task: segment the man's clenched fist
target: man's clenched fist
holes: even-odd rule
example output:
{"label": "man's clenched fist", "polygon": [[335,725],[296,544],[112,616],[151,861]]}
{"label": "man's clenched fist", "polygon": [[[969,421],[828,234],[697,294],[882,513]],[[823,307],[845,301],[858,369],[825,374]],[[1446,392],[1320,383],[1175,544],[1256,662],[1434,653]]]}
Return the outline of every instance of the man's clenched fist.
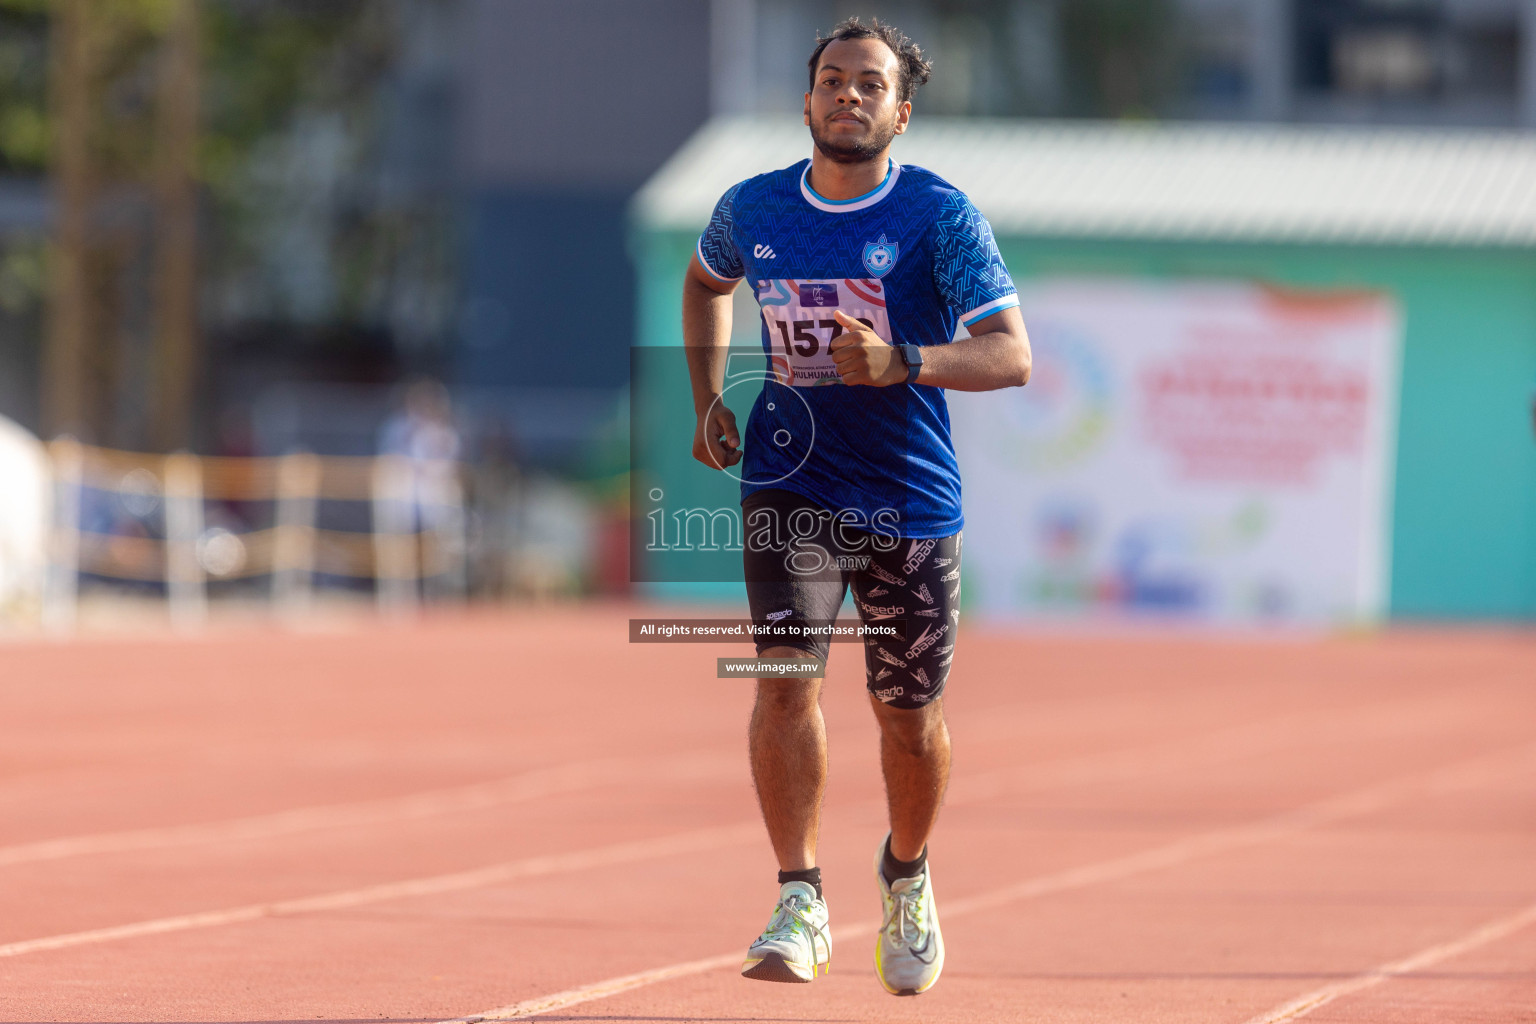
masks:
{"label": "man's clenched fist", "polygon": [[847,385],[886,386],[904,381],[907,375],[907,369],[896,350],[865,324],[838,310],[833,315],[844,332],[831,341],[829,349],[842,382]]}
{"label": "man's clenched fist", "polygon": [[702,463],[716,469],[723,469],[737,464],[741,460],[740,439],[734,415],[717,395],[712,404],[698,419],[693,446],[693,457]]}

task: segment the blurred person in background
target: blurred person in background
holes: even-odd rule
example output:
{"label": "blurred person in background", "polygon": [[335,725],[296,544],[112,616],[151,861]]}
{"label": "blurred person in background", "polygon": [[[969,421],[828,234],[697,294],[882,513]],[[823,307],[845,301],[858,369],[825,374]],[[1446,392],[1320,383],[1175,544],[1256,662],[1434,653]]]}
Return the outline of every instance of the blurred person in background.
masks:
{"label": "blurred person in background", "polygon": [[[419,534],[418,564],[424,581],[429,584],[446,569],[454,574],[449,586],[462,593],[466,582],[463,578],[463,508],[459,461],[463,444],[455,422],[452,402],[447,388],[439,381],[423,378],[408,385],[401,410],[389,418],[381,428],[378,448],[380,456],[398,459],[398,478],[390,490],[407,504],[407,518],[396,526]],[[433,560],[434,550],[443,557]]]}
{"label": "blurred person in background", "polygon": [[411,476],[413,520],[418,529],[436,525],[448,507],[457,503],[458,488],[457,463],[461,448],[460,434],[454,425],[452,403],[448,390],[442,383],[429,379],[419,379],[408,386],[401,409],[387,420],[381,429],[378,449],[380,455],[401,457],[409,462]]}
{"label": "blurred person in background", "polygon": [[[1031,354],[1015,290],[987,222],[961,191],[923,168],[895,164],[890,145],[907,128],[913,93],[929,76],[930,66],[913,42],[891,26],[848,19],[819,41],[811,57],[803,115],[814,144],[810,160],[739,183],[721,198],[696,250],[684,284],[684,335],[698,417],[692,454],[713,469],[741,465],[745,576],[760,658],[826,660],[825,628],[834,621],[850,584],[865,626],[905,620],[904,639],[865,638],[867,684],[879,728],[891,830],[876,852],[875,874],[886,912],[874,950],[877,975],[889,993],[912,996],[934,985],[945,956],[926,850],[948,779],[951,750],[941,700],[953,657],[959,612],[961,537],[960,480],[942,388],[981,391],[1026,384]],[[801,678],[759,678],[750,729],[750,758],[759,800],[779,865],[779,898],[766,929],[749,949],[741,973],[759,981],[810,982],[830,959],[828,913],[815,856],[827,766],[825,730],[819,703],[823,679],[801,669]],[[765,316],[764,343],[772,369],[748,421],[745,446],[723,396],[733,289],[744,279],[752,281]],[[794,538],[785,546],[773,523],[788,524]],[[960,322],[972,336],[952,342]]]}
{"label": "blurred person in background", "polygon": [[472,593],[498,599],[508,596],[516,576],[513,563],[517,540],[523,477],[522,456],[517,438],[504,420],[498,417],[484,424],[477,433],[478,440],[472,462],[470,508],[474,509],[471,565],[473,569]]}

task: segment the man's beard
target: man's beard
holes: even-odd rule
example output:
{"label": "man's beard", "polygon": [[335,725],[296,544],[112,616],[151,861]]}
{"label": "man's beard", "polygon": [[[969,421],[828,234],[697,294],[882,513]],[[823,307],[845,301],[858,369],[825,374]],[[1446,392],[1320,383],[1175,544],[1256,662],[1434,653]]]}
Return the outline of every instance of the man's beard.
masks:
{"label": "man's beard", "polygon": [[814,119],[810,128],[814,144],[820,153],[835,162],[849,164],[868,162],[877,158],[888,148],[895,136],[895,118],[888,124],[871,123],[871,131],[862,139],[837,139],[828,137]]}

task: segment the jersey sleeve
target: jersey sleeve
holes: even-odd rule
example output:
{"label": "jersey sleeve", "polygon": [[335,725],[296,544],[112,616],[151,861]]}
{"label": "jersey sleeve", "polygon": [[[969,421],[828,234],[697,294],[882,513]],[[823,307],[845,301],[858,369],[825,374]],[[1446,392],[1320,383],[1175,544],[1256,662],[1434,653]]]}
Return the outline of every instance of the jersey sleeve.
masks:
{"label": "jersey sleeve", "polygon": [[745,273],[742,257],[733,239],[734,215],[734,203],[740,187],[739,183],[726,192],[717,203],[709,222],[697,243],[697,255],[702,266],[715,278],[725,283],[732,283],[741,279]]}
{"label": "jersey sleeve", "polygon": [[941,295],[965,326],[1019,304],[1015,286],[999,252],[990,225],[964,194],[956,192],[946,199],[938,217],[934,250],[934,277]]}

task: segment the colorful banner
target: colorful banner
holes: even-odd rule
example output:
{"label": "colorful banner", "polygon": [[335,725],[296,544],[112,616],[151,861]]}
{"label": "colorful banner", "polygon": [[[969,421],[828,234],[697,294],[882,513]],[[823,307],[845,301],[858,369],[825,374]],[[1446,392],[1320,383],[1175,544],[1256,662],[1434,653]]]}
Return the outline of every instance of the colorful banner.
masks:
{"label": "colorful banner", "polygon": [[1373,619],[1385,613],[1400,321],[1394,301],[1381,293],[1284,291],[1243,283],[1059,278],[1027,282],[1020,293],[1034,354],[1034,371],[1028,387],[974,394],[951,392],[949,404],[964,483],[966,610],[1047,619],[1174,619],[1227,623],[1343,623]]}

